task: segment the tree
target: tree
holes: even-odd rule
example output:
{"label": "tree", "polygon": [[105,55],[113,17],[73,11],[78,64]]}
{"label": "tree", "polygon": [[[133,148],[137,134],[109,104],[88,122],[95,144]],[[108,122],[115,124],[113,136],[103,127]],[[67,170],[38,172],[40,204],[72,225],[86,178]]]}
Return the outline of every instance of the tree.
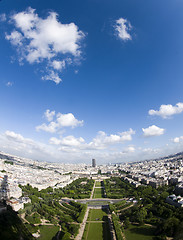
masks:
{"label": "tree", "polygon": [[147,215],[147,212],[145,208],[143,206],[137,213],[137,221],[141,224],[143,224],[144,220]]}
{"label": "tree", "polygon": [[165,191],[161,193],[160,197],[164,200],[169,196],[169,193]]}
{"label": "tree", "polygon": [[63,237],[62,240],[70,240],[71,238],[71,234],[67,232],[66,232]]}
{"label": "tree", "polygon": [[130,223],[128,216],[124,221],[124,228],[127,229],[129,227]]}
{"label": "tree", "polygon": [[176,230],[174,239],[177,240],[182,240],[183,238],[183,222],[181,222],[177,228],[177,230]]}
{"label": "tree", "polygon": [[179,219],[178,219],[174,217],[170,218],[169,218],[166,220],[165,221],[163,228],[165,234],[166,232],[166,235],[170,237],[174,236],[174,235],[178,228],[180,222]]}

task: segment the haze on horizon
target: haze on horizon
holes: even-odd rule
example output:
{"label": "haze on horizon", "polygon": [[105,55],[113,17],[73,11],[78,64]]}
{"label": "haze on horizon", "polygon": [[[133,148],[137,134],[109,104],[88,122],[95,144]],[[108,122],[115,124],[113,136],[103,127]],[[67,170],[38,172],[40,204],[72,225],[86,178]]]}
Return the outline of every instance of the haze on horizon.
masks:
{"label": "haze on horizon", "polygon": [[71,163],[90,163],[92,158],[97,159],[97,164],[132,161],[137,161],[159,157],[178,152],[183,151],[183,99],[182,95],[183,83],[183,49],[182,44],[183,40],[182,15],[183,3],[179,1],[163,1],[159,2],[142,0],[138,1],[132,0],[99,1],[94,0],[78,1],[73,0],[61,2],[55,0],[25,1],[21,0],[17,2],[10,0],[0,2],[0,62],[1,66],[0,79],[0,151],[37,160]]}

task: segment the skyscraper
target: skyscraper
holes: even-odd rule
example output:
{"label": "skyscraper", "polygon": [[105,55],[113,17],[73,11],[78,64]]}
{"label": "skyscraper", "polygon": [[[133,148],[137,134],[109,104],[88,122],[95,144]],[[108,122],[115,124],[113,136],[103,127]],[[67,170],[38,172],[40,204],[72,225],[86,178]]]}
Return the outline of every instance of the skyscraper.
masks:
{"label": "skyscraper", "polygon": [[92,167],[96,167],[96,160],[94,159],[92,159]]}

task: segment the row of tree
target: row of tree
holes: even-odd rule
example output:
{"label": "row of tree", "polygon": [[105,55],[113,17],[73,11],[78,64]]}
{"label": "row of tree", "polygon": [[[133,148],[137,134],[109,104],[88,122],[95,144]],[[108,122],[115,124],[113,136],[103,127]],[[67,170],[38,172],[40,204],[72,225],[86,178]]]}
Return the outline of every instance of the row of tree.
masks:
{"label": "row of tree", "polygon": [[114,213],[113,212],[112,217],[114,227],[117,240],[123,240],[122,233],[122,229],[119,222],[119,217]]}

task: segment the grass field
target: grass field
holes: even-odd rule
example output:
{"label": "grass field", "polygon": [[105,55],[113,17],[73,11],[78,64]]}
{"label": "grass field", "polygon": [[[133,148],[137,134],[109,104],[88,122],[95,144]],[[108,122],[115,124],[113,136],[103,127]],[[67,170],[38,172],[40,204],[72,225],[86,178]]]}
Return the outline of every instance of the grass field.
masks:
{"label": "grass field", "polygon": [[94,192],[93,198],[103,198],[104,196],[104,192],[103,188],[96,188],[95,187]]}
{"label": "grass field", "polygon": [[104,208],[104,210],[100,209],[90,209],[88,216],[87,222],[88,221],[97,221],[95,220],[102,221],[107,221],[107,212]]}
{"label": "grass field", "polygon": [[96,181],[95,183],[95,187],[101,187],[101,182]]}
{"label": "grass field", "polygon": [[53,238],[59,230],[59,227],[57,226],[50,226],[46,225],[48,226],[41,226],[40,229],[40,237],[37,239],[42,240],[49,240]]}
{"label": "grass field", "polygon": [[126,230],[125,231],[126,240],[153,240],[154,238],[154,228],[152,227],[143,225],[143,226],[134,225],[130,225],[128,229]]}
{"label": "grass field", "polygon": [[111,240],[109,229],[108,222],[103,222],[105,223],[87,223],[85,229],[82,239],[83,240]]}
{"label": "grass field", "polygon": [[[86,225],[82,239],[83,240],[94,240],[92,239],[99,240],[111,240],[109,228],[107,215],[107,211],[106,210],[98,209],[90,209],[87,221],[95,221],[97,222],[87,222]],[[103,221],[104,222],[101,222],[99,221]]]}

